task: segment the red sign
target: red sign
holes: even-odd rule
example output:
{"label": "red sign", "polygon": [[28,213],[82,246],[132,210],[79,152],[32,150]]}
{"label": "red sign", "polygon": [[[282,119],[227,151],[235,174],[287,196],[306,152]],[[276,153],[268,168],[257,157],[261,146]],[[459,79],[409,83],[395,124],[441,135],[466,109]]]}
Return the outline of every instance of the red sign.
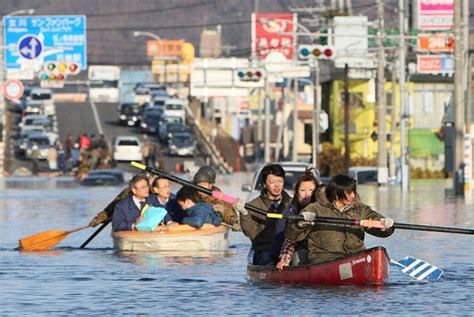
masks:
{"label": "red sign", "polygon": [[22,83],[19,80],[15,79],[10,79],[5,82],[3,86],[2,92],[4,95],[4,97],[10,100],[16,100],[22,96],[24,91],[24,87]]}
{"label": "red sign", "polygon": [[454,50],[454,39],[453,35],[449,34],[444,34],[438,33],[440,34],[418,34],[418,51],[439,52],[449,52]]}
{"label": "red sign", "polygon": [[252,50],[253,56],[258,59],[264,59],[270,52],[281,52],[287,59],[291,60],[294,58],[294,54],[296,42],[296,35],[297,21],[296,14],[290,13],[259,13],[255,14],[252,14]]}

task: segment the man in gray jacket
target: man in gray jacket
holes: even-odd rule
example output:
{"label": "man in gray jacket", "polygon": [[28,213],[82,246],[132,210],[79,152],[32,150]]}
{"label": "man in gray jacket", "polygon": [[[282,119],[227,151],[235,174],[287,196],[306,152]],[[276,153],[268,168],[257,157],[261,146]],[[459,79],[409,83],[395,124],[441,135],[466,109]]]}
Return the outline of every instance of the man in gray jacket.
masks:
{"label": "man in gray jacket", "polygon": [[[259,214],[249,214],[247,210],[243,207],[244,202],[240,199],[235,207],[240,213],[240,221],[242,229],[245,235],[250,238],[254,252],[253,264],[258,265],[276,265],[283,240],[286,223],[286,219],[271,219]],[[284,186],[285,171],[279,164],[271,164],[266,166],[262,169],[261,176],[264,187],[258,197],[249,202],[249,204],[267,211],[268,212],[282,214],[291,201],[291,196],[283,190]]]}

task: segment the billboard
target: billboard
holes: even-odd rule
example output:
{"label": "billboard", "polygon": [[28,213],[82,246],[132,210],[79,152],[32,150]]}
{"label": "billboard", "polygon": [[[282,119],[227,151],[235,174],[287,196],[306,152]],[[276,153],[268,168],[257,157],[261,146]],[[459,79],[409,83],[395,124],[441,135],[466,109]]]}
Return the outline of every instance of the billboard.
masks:
{"label": "billboard", "polygon": [[281,52],[288,60],[292,60],[294,56],[296,41],[297,15],[292,13],[257,13],[252,15],[252,55],[257,59],[265,59],[268,54],[272,52]]}
{"label": "billboard", "polygon": [[448,30],[453,29],[454,25],[454,0],[418,0],[418,28],[424,30]]}
{"label": "billboard", "polygon": [[454,49],[454,38],[452,34],[439,33],[435,34],[418,34],[418,51],[433,52],[452,52]]}
{"label": "billboard", "polygon": [[[81,69],[87,69],[87,59],[86,46],[87,42],[86,33],[86,16],[69,16],[5,16],[3,20],[4,30],[4,43],[6,47],[5,51],[4,64],[6,69],[21,69],[28,62],[33,62],[41,65],[45,62],[52,61],[64,61],[77,63]],[[40,41],[43,49],[40,55],[25,61],[24,55],[21,55],[18,49],[22,41],[26,36]]]}
{"label": "billboard", "polygon": [[453,55],[417,55],[417,73],[428,74],[432,74],[453,73],[454,71],[454,59]]}

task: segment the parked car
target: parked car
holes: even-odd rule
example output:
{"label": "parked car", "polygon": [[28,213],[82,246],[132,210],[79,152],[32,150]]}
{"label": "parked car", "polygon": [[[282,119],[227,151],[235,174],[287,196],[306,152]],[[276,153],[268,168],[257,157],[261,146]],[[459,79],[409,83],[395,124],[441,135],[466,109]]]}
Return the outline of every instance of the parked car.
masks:
{"label": "parked car", "polygon": [[[168,117],[163,119],[166,121],[162,121],[159,128],[159,137],[162,142],[167,143],[169,140],[169,129],[174,125],[178,125],[183,126],[183,124],[180,117]],[[177,119],[175,120],[169,120],[173,118]]]}
{"label": "parked car", "polygon": [[114,142],[113,151],[113,159],[117,161],[143,161],[143,156],[142,149],[143,145],[141,141],[137,137],[131,136],[117,136]]}
{"label": "parked car", "polygon": [[378,171],[377,167],[371,166],[353,166],[355,167],[350,167],[348,171],[348,175],[356,180],[357,180],[358,184],[371,183],[377,183],[378,179]]}
{"label": "parked car", "polygon": [[193,136],[191,127],[188,126],[180,123],[169,123],[167,127],[167,141],[169,144],[169,141],[173,138],[174,134],[179,133],[187,133]]}
{"label": "parked car", "polygon": [[27,159],[31,159],[33,148],[34,145],[38,146],[39,154],[39,155],[38,159],[43,160],[47,159],[48,153],[50,146],[49,138],[45,135],[33,135],[28,138],[27,147],[26,145],[25,155]]}
{"label": "parked car", "polygon": [[164,110],[164,117],[173,116],[181,117],[183,122],[185,121],[185,108],[186,102],[182,100],[178,99],[169,99],[165,101]]}
{"label": "parked car", "polygon": [[81,181],[81,185],[86,186],[115,186],[124,183],[124,176],[122,171],[118,169],[100,169],[94,170],[89,171],[88,175]]}
{"label": "parked car", "polygon": [[26,96],[21,100],[20,104],[20,108],[24,111],[28,107],[41,105],[44,109],[44,114],[49,116],[53,116],[55,114],[55,110],[53,98],[53,93],[51,89],[35,87],[32,87],[28,92],[28,96]]}
{"label": "parked car", "polygon": [[196,151],[196,141],[193,135],[187,131],[183,133],[175,133],[170,140],[168,150],[169,155],[186,156],[194,156]]}
{"label": "parked car", "polygon": [[158,132],[161,119],[161,112],[159,111],[145,111],[140,126],[142,134],[143,133],[154,134]]}
{"label": "parked car", "polygon": [[126,125],[130,126],[139,125],[142,119],[143,113],[143,108],[139,105],[136,103],[124,103],[119,106],[119,123],[122,125]]}
{"label": "parked car", "polygon": [[[313,166],[307,163],[293,162],[277,162],[281,165],[285,172],[285,180],[284,189],[291,195],[293,195],[293,190],[295,185],[297,181],[305,172],[307,168]],[[260,193],[264,186],[262,181],[261,172],[263,167],[268,164],[264,164],[256,171],[253,177],[252,184],[246,184],[242,185],[242,191],[250,192],[247,198],[247,202],[257,197]],[[315,176],[319,183],[321,183],[319,170],[313,168],[311,171],[314,177]]]}

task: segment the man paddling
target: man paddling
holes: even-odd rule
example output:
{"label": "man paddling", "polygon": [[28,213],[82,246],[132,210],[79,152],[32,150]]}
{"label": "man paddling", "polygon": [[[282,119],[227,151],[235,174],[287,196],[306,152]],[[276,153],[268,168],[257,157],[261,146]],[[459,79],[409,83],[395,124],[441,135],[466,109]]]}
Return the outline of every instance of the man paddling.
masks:
{"label": "man paddling", "polygon": [[[274,238],[284,231],[285,226],[281,224],[282,220],[271,219],[259,214],[250,214],[244,207],[245,201],[239,200],[235,207],[240,213],[240,221],[244,234],[249,237],[252,243],[252,248],[254,251],[253,264],[258,265],[276,265],[283,240]],[[284,186],[285,171],[280,165],[276,164],[265,165],[261,173],[264,187],[258,197],[249,202],[249,204],[272,213],[282,214],[285,209],[289,206],[291,200],[291,196],[283,190]]]}
{"label": "man paddling", "polygon": [[[394,231],[393,227],[394,221],[381,215],[360,201],[356,189],[356,180],[345,175],[337,175],[332,177],[329,183],[326,187],[320,187],[316,193],[316,201],[304,208],[301,214],[306,221],[293,221],[289,223],[285,232],[285,238],[298,242],[306,239],[308,243],[309,258],[310,264],[316,264],[330,261],[363,251],[365,249],[364,238],[365,236],[364,231],[375,236],[382,237],[389,237]],[[377,219],[384,225],[384,229],[354,227],[343,225],[326,224],[314,222],[319,217],[325,217],[349,219]]]}

